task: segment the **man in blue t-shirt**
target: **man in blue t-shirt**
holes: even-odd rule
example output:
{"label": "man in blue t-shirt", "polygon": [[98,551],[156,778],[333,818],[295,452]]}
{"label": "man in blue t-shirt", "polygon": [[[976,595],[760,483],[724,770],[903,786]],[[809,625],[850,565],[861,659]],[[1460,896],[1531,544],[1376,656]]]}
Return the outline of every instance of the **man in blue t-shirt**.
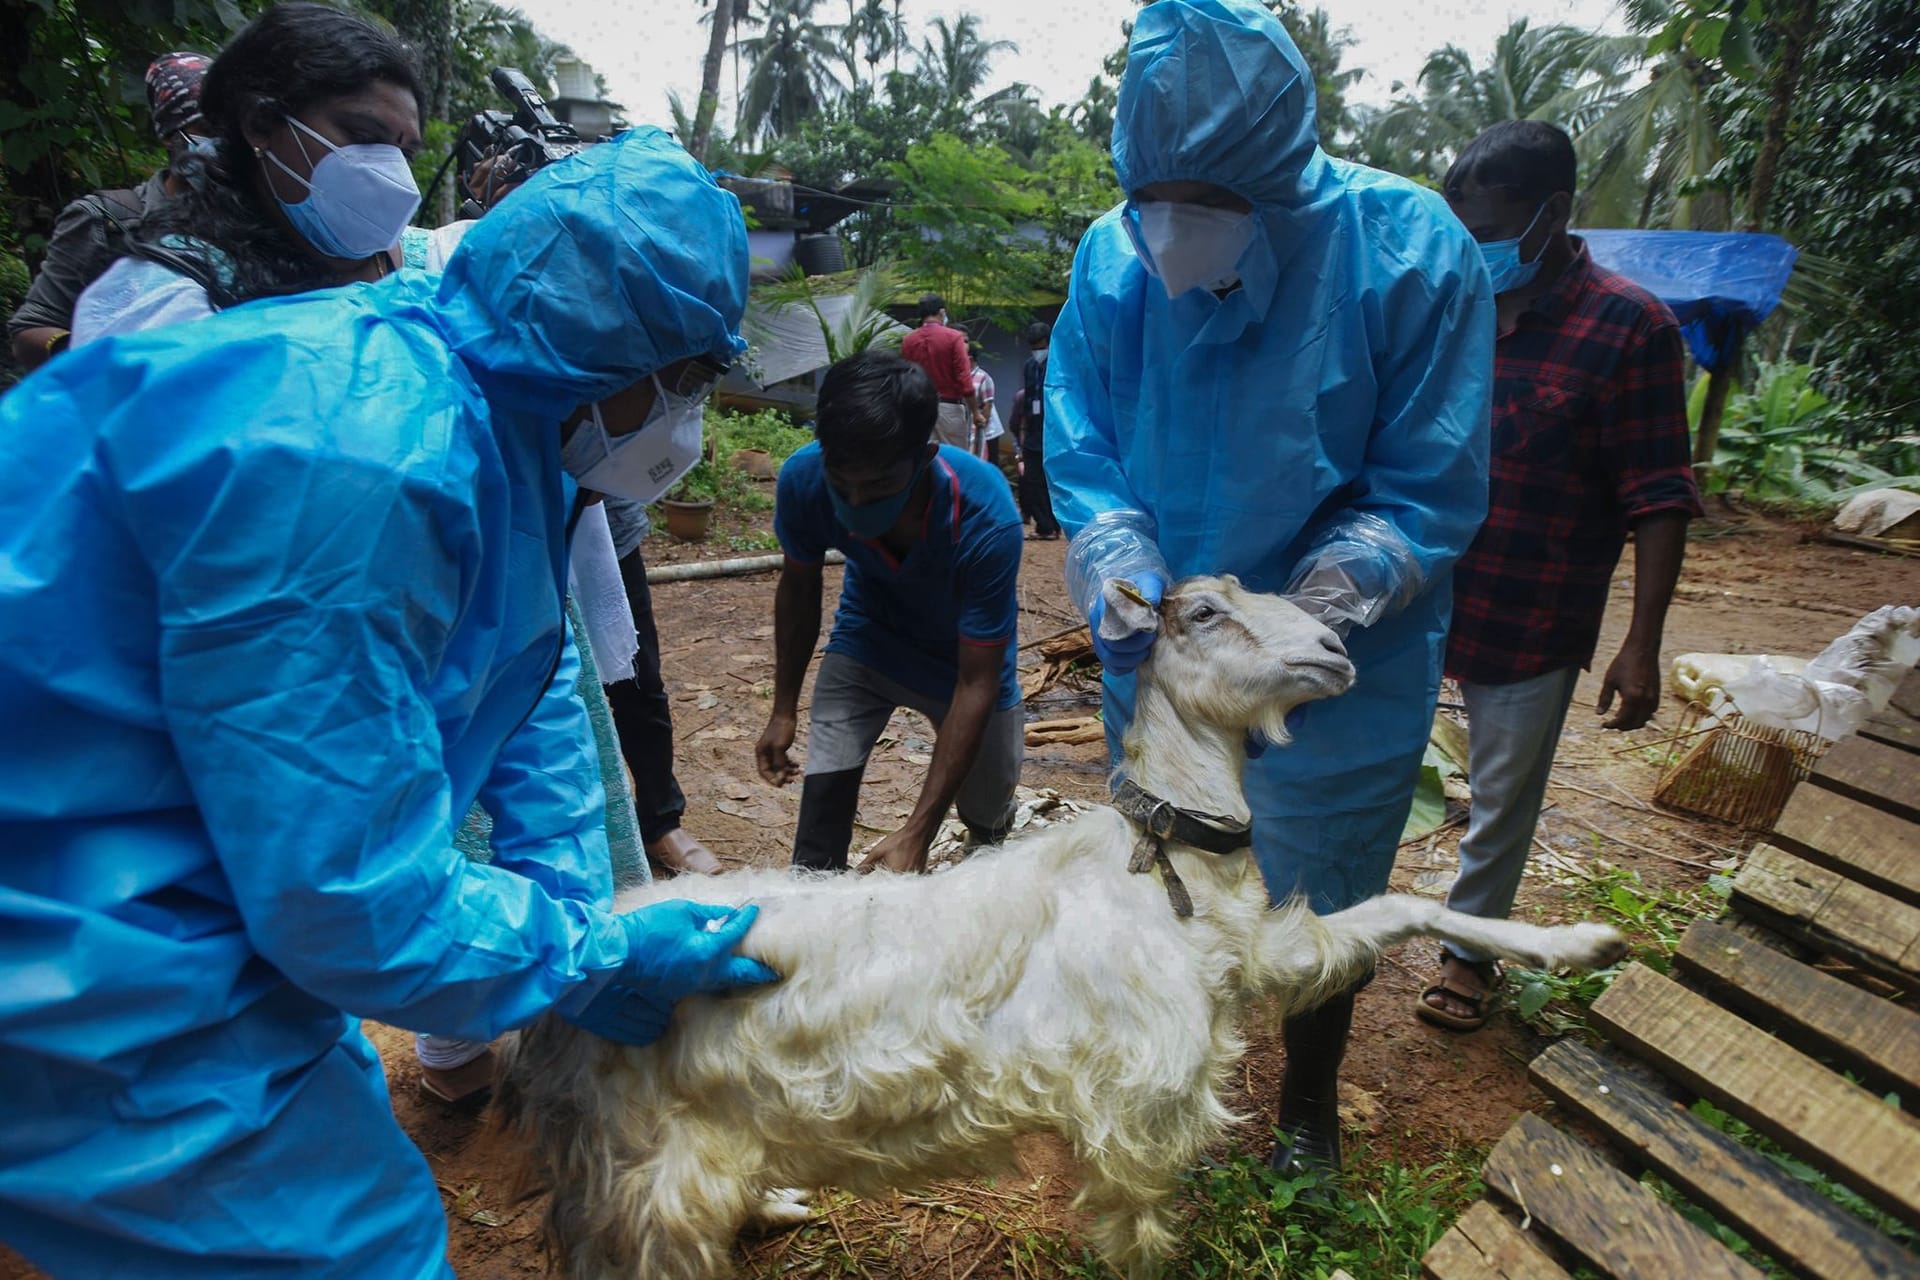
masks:
{"label": "man in blue t-shirt", "polygon": [[783,786],[801,772],[792,759],[800,691],[819,634],[825,553],[838,548],[847,559],[838,612],[814,688],[794,864],[821,869],[845,869],[862,776],[869,754],[897,706],[911,707],[933,720],[938,734],[928,777],[907,823],[872,849],[862,870],[921,871],[947,808],[955,803],[974,843],[997,843],[1010,827],[1025,739],[1016,672],[1017,580],[1024,530],[1000,472],[962,450],[928,443],[940,402],[932,382],[920,367],[891,353],[869,351],[833,365],[821,384],[816,442],[792,455],[779,474],[774,525],[786,557],[775,604],[776,681],[772,714],[755,750],[759,773],[770,783]]}

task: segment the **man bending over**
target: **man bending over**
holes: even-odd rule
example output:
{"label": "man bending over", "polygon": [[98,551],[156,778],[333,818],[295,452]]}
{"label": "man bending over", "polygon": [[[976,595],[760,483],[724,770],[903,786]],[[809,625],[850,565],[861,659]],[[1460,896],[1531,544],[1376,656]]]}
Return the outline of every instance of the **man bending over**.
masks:
{"label": "man bending over", "polygon": [[802,772],[791,759],[801,686],[819,634],[825,553],[837,548],[847,559],[838,612],[814,688],[794,865],[844,870],[866,760],[896,707],[911,707],[935,722],[937,739],[928,776],[907,822],[871,850],[864,867],[920,872],[949,805],[956,804],[973,843],[997,843],[1008,832],[1023,752],[1024,726],[1016,675],[1017,579],[1024,530],[1003,478],[992,466],[960,449],[928,443],[939,403],[934,386],[921,367],[890,353],[866,352],[832,366],[821,385],[816,442],[795,453],[779,472],[774,525],[786,557],[775,604],[776,677],[773,710],[755,751],[760,775],[781,786]]}

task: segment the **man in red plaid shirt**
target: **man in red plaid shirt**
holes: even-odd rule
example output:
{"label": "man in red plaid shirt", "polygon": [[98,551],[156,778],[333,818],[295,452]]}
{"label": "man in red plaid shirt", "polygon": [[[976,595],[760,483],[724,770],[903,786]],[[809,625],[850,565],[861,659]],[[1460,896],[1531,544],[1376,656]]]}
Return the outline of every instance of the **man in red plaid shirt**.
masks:
{"label": "man in red plaid shirt", "polygon": [[[1550,124],[1517,120],[1492,127],[1467,146],[1445,178],[1444,195],[1486,256],[1496,291],[1497,323],[1489,514],[1474,544],[1456,567],[1446,672],[1461,684],[1469,720],[1472,812],[1448,906],[1483,917],[1504,917],[1511,910],[1538,819],[1554,751],[1579,673],[1593,658],[1612,574],[1630,528],[1635,541],[1634,610],[1625,641],[1605,674],[1596,709],[1610,729],[1644,726],[1657,707],[1661,686],[1659,652],[1665,616],[1683,559],[1687,521],[1702,512],[1691,469],[1681,334],[1670,311],[1649,293],[1593,262],[1581,240],[1568,234],[1577,162],[1568,135]],[[1441,975],[1415,1006],[1421,1018],[1462,1031],[1484,1026],[1496,975],[1490,957],[1443,949]]]}

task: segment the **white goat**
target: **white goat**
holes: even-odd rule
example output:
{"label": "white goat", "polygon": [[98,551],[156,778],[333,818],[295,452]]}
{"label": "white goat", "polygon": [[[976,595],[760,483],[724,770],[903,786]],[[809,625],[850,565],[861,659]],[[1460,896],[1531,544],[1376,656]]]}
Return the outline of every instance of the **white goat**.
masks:
{"label": "white goat", "polygon": [[[1095,1215],[1092,1239],[1112,1265],[1134,1277],[1151,1275],[1174,1243],[1172,1203],[1178,1180],[1232,1120],[1219,1089],[1244,1048],[1235,1023],[1250,998],[1272,997],[1285,1015],[1351,986],[1385,947],[1421,934],[1544,968],[1606,964],[1624,948],[1616,932],[1597,923],[1554,928],[1461,916],[1419,896],[1384,896],[1321,918],[1296,901],[1273,910],[1248,851],[1220,855],[1169,842],[1171,865],[1192,896],[1192,917],[1177,918],[1161,873],[1128,874],[1140,827],[1110,809],[972,857],[939,876],[798,878],[781,870],[732,874],[699,884],[703,900],[761,904],[761,917],[742,947],[786,976],[777,986],[681,1003],[665,1040],[644,1049],[618,1048],[551,1017],[521,1033],[505,1055],[497,1096],[503,1122],[530,1138],[540,1177],[553,1191],[548,1227],[559,1263],[571,1280],[709,1280],[730,1275],[733,1238],[749,1217],[805,1217],[790,1187],[840,1186],[865,1195],[1009,1167],[1015,1136],[1052,1131],[1068,1139],[1087,1176],[1078,1203]],[[1335,635],[1280,598],[1249,593],[1232,577],[1183,580],[1168,595],[1157,617],[1110,586],[1107,606],[1162,630],[1140,677],[1136,719],[1126,739],[1124,774],[1174,805],[1247,821],[1240,781],[1248,730],[1285,742],[1284,716],[1295,704],[1344,692],[1353,672]],[[623,894],[619,908],[687,892],[669,883]]]}

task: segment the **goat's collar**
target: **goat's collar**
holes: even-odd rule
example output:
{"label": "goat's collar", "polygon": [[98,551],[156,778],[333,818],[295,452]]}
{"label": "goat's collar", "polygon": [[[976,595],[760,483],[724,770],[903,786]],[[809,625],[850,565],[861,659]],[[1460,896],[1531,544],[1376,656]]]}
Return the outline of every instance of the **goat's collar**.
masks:
{"label": "goat's collar", "polygon": [[1171,840],[1216,854],[1231,854],[1251,847],[1250,825],[1227,817],[1182,808],[1141,788],[1129,778],[1121,777],[1113,788],[1113,807],[1125,816],[1141,824],[1149,834],[1161,840]]}

